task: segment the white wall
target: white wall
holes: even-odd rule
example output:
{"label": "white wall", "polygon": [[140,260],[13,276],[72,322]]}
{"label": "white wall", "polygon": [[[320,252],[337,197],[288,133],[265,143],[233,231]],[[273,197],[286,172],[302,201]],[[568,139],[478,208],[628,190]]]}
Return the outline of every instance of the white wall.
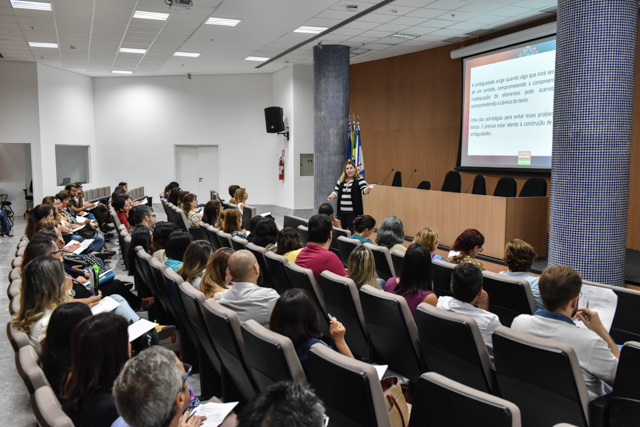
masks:
{"label": "white wall", "polygon": [[0,193],[8,195],[8,201],[12,202],[12,208],[16,216],[22,215],[26,208],[26,203],[24,199],[24,193],[23,189],[28,189],[31,178],[31,170],[30,163],[31,159],[30,150],[30,144],[6,143],[0,143]]}
{"label": "white wall", "polygon": [[296,121],[295,121],[293,100],[294,96],[293,67],[287,67],[272,74],[273,88],[273,102],[272,106],[280,106],[283,110],[284,122],[286,127],[289,127],[290,137],[288,142],[284,135],[270,134],[270,138],[277,149],[277,158],[273,165],[272,173],[278,173],[277,162],[282,153],[282,150],[285,150],[284,164],[285,168],[284,181],[277,181],[278,196],[274,200],[273,204],[284,207],[294,209],[294,181],[297,176],[294,172],[295,166],[295,158],[294,153]]}
{"label": "white wall", "polygon": [[292,66],[293,72],[293,99],[295,123],[295,131],[294,158],[295,170],[294,209],[312,209],[314,202],[314,176],[300,176],[300,154],[314,154],[314,106],[313,83],[313,65],[300,65]]}
{"label": "white wall", "polygon": [[96,182],[99,175],[98,166],[103,167],[102,159],[99,163],[96,156],[96,145],[94,115],[93,83],[92,78],[38,63],[37,67],[40,131],[40,159],[34,158],[34,179],[37,170],[41,170],[42,178],[43,192],[36,195],[35,199],[36,204],[42,199],[42,195],[53,195],[59,190],[56,172],[55,149],[55,144],[90,146],[90,174],[86,188],[90,189],[102,185]]}
{"label": "white wall", "polygon": [[175,179],[174,145],[217,145],[219,149],[219,190],[225,199],[228,186],[234,184],[245,186],[249,195],[248,204],[271,204],[280,199],[277,171],[277,163],[281,150],[273,136],[266,133],[264,108],[272,105],[272,76],[268,74],[194,76],[190,80],[184,76],[94,78],[95,117],[98,152],[101,164],[100,185],[116,186],[119,181],[127,181],[131,187],[144,186],[147,194],[154,196],[160,193],[168,182]]}

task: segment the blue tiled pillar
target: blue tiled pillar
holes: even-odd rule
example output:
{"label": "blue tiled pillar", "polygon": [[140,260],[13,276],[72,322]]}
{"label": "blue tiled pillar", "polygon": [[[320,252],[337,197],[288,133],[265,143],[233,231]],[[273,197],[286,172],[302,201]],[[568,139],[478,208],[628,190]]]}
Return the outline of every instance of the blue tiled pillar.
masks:
{"label": "blue tiled pillar", "polygon": [[346,160],[345,156],[347,141],[347,126],[349,110],[349,69],[350,47],[337,45],[314,46],[314,195],[314,208],[316,212],[320,205],[326,202],[342,172],[343,166]]}
{"label": "blue tiled pillar", "polygon": [[630,150],[632,119],[638,5],[636,0],[559,0],[556,62],[549,246],[549,265],[563,264],[575,267],[586,280],[620,286],[624,284]]}

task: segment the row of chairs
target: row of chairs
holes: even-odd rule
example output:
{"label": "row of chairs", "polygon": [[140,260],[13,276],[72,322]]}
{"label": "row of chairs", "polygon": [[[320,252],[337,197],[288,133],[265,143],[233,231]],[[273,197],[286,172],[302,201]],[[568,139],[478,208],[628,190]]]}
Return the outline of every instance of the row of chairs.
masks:
{"label": "row of chairs", "polygon": [[111,186],[106,186],[92,189],[84,189],[84,199],[88,201],[94,201],[99,200],[105,198],[109,198],[111,194]]}

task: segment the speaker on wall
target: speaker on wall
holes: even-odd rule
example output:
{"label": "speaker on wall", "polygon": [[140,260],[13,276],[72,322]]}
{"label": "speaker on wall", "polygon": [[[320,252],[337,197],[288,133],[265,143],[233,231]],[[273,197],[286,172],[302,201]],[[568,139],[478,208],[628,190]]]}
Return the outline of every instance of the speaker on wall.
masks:
{"label": "speaker on wall", "polygon": [[267,132],[272,133],[284,132],[285,128],[283,118],[283,109],[280,107],[275,106],[271,107],[265,108],[265,117]]}

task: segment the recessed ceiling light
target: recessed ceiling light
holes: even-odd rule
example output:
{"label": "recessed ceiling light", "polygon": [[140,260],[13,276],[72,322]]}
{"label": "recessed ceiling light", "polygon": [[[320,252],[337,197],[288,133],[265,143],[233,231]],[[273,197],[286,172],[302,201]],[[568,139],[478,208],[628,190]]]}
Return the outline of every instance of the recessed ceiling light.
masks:
{"label": "recessed ceiling light", "polygon": [[242,21],[233,19],[218,18],[210,17],[205,23],[210,25],[231,26],[235,26]]}
{"label": "recessed ceiling light", "polygon": [[263,57],[259,57],[249,56],[244,59],[244,60],[248,61],[252,61],[263,62],[269,60],[270,58]]}
{"label": "recessed ceiling light", "polygon": [[56,43],[36,42],[29,42],[29,46],[31,47],[50,48],[58,48],[58,44]]}
{"label": "recessed ceiling light", "polygon": [[173,55],[173,56],[190,57],[198,57],[202,54],[201,53],[191,52],[186,52],[176,51]]}
{"label": "recessed ceiling light", "polygon": [[328,29],[329,28],[323,27],[319,27],[301,26],[293,31],[293,32],[302,33],[307,33],[318,34]]}
{"label": "recessed ceiling light", "polygon": [[124,71],[116,70],[112,70],[112,73],[115,74],[125,74],[129,75],[133,73],[133,71]]}
{"label": "recessed ceiling light", "polygon": [[126,48],[120,48],[119,51],[123,53],[129,53],[144,54],[146,53],[146,49],[142,49]]}
{"label": "recessed ceiling light", "polygon": [[11,0],[11,4],[13,8],[27,9],[38,10],[45,10],[50,11],[52,10],[51,3],[39,2],[19,0]]}
{"label": "recessed ceiling light", "polygon": [[419,37],[418,35],[406,34],[401,33],[397,33],[387,37],[387,38],[392,39],[412,40]]}
{"label": "recessed ceiling light", "polygon": [[166,13],[160,13],[144,11],[135,11],[133,18],[146,19],[155,20],[159,20],[163,21],[167,20],[170,14]]}

